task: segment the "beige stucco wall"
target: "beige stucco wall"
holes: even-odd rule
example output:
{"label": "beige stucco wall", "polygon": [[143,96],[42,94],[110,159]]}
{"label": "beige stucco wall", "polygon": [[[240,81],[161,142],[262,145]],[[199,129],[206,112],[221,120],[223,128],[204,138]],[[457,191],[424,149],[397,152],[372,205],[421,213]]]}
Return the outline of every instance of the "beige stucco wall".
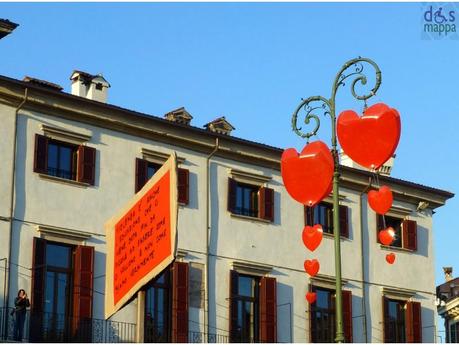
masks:
{"label": "beige stucco wall", "polygon": [[[105,245],[103,224],[134,195],[135,169],[135,157],[141,157],[140,149],[144,148],[165,153],[176,151],[178,156],[185,158],[184,167],[190,170],[190,204],[179,208],[178,247],[189,252],[183,260],[205,264],[206,205],[206,158],[205,154],[163,144],[102,128],[28,111],[22,110],[18,120],[17,180],[15,218],[21,220],[14,223],[12,261],[24,267],[18,270],[12,265],[11,292],[23,287],[30,291],[30,269],[32,265],[32,238],[39,235],[36,225],[46,225],[93,233],[87,244],[95,246],[96,256],[94,290],[94,318],[103,318],[103,305]],[[317,258],[321,265],[320,273],[334,276],[334,254],[333,238],[325,235],[321,246],[313,253],[307,251],[300,240],[304,223],[303,206],[293,201],[284,189],[279,171],[214,157],[211,164],[211,205],[210,312],[210,331],[220,334],[228,334],[228,309],[229,271],[234,260],[270,265],[274,267],[270,275],[276,277],[278,284],[278,341],[309,342],[308,306],[304,298],[309,282],[303,270],[303,261],[308,258]],[[397,259],[395,265],[388,265],[385,261],[386,250],[376,243],[375,214],[363,203],[364,217],[363,233],[360,224],[360,198],[358,192],[344,188],[340,192],[344,197],[342,203],[350,208],[350,239],[342,239],[343,277],[348,283],[343,287],[353,292],[353,325],[355,342],[364,342],[362,299],[362,276],[366,283],[368,335],[368,341],[381,341],[382,286],[396,287],[417,291],[413,298],[422,303],[423,326],[435,326],[433,237],[431,213],[422,214],[415,211],[415,206],[397,201],[395,205],[411,209],[410,219],[418,221],[418,251],[414,253],[396,250]],[[42,123],[91,136],[87,144],[97,149],[95,186],[85,187],[44,178],[33,172],[34,138],[36,132],[42,134]],[[227,182],[230,168],[273,177],[267,185],[275,190],[275,217],[274,224],[234,217],[227,212]],[[2,192],[9,190],[12,134],[11,122],[15,109],[0,105],[1,134],[0,151],[5,165],[0,170],[0,180],[2,195],[0,199],[0,215],[8,215],[9,195]],[[190,312],[190,331],[203,331],[204,310],[192,308]],[[136,301],[114,315],[113,320],[135,322]],[[0,221],[0,251],[6,257],[9,222]],[[433,342],[435,327],[423,328],[423,340]],[[362,234],[366,270],[363,276],[361,262],[361,238]]]}

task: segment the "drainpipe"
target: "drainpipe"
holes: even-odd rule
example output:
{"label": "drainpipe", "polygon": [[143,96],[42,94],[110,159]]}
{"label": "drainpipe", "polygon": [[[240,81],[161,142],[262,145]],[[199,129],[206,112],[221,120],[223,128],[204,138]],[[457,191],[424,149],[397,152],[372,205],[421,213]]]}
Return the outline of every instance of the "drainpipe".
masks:
{"label": "drainpipe", "polygon": [[[11,263],[12,246],[13,225],[14,209],[13,211],[14,203],[15,181],[16,158],[17,136],[17,124],[18,114],[21,109],[27,101],[28,93],[28,88],[25,88],[24,97],[22,101],[18,106],[15,111],[14,124],[13,151],[13,156],[11,174],[11,183],[10,196],[11,194],[10,203],[10,214],[9,221],[10,219],[9,234],[8,262]],[[10,264],[8,267],[7,275],[6,292],[6,308],[8,311],[9,305],[9,296],[10,274]]]}
{"label": "drainpipe", "polygon": [[363,196],[367,193],[371,186],[371,177],[370,177],[367,185],[364,190],[360,193],[359,197],[360,215],[360,220],[361,242],[361,269],[362,291],[362,305],[363,325],[363,329],[365,338],[365,342],[368,343],[367,322],[366,303],[365,280],[365,275],[364,271],[365,267],[364,248],[363,225]]}
{"label": "drainpipe", "polygon": [[209,335],[210,331],[209,322],[209,278],[210,272],[209,265],[210,243],[210,233],[211,229],[209,216],[210,218],[210,160],[215,153],[219,150],[219,139],[216,137],[215,146],[212,152],[207,156],[206,163],[206,260],[205,283],[205,299],[204,322],[204,332],[207,332],[207,343],[209,340]]}

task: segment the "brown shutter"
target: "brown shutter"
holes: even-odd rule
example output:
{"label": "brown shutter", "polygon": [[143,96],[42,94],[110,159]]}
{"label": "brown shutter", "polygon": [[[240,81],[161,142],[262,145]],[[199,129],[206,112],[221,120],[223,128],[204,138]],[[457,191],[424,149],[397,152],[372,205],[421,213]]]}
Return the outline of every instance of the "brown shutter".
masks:
{"label": "brown shutter", "polygon": [[387,343],[391,341],[390,332],[388,318],[389,312],[389,308],[388,299],[384,296],[382,296],[382,308],[383,322],[382,326],[383,330],[383,337],[384,343]]}
{"label": "brown shutter", "polygon": [[93,306],[93,293],[94,247],[80,245],[76,247],[74,254],[74,268],[73,291],[73,306],[72,329],[74,338],[80,342],[92,342],[92,322],[91,322]]}
{"label": "brown shutter", "polygon": [[259,191],[260,200],[259,205],[260,203],[260,207],[259,218],[260,218],[268,220],[272,222],[274,219],[274,190],[270,188],[261,187]]}
{"label": "brown shutter", "polygon": [[228,211],[231,211],[229,212],[233,213],[235,212],[236,202],[236,198],[237,182],[233,179],[229,178],[228,181]]}
{"label": "brown shutter", "polygon": [[406,315],[406,341],[409,343],[418,343],[422,342],[422,333],[421,310],[421,304],[418,302],[407,302]]}
{"label": "brown shutter", "polygon": [[32,280],[31,307],[30,341],[41,341],[42,335],[43,312],[44,308],[44,302],[45,298],[44,294],[45,288],[46,264],[46,240],[40,238],[34,237],[33,244]]}
{"label": "brown shutter", "polygon": [[239,275],[236,271],[232,270],[230,272],[229,296],[229,335],[230,337],[229,342],[240,342],[239,336],[238,321],[238,314],[237,301],[235,297],[238,293],[238,279]]}
{"label": "brown shutter", "polygon": [[277,309],[276,286],[276,279],[268,277],[262,277],[260,283],[260,341],[263,343],[277,343]]}
{"label": "brown shutter", "polygon": [[188,282],[189,270],[188,263],[180,262],[174,262],[172,270],[173,274],[172,312],[172,342],[187,343],[188,341]]}
{"label": "brown shutter", "polygon": [[189,202],[189,170],[180,168],[178,170],[178,202],[187,205]]}
{"label": "brown shutter", "polygon": [[384,227],[383,216],[378,214],[376,214],[376,225],[377,223],[376,230],[376,237],[377,243],[381,243],[379,239],[379,231],[383,229]]}
{"label": "brown shutter", "polygon": [[408,220],[404,220],[402,224],[403,238],[403,247],[407,249],[413,250],[417,250],[417,225],[415,221]]}
{"label": "brown shutter", "polygon": [[42,135],[36,134],[35,137],[35,141],[34,164],[34,172],[47,174],[47,166],[48,144],[48,138]]}
{"label": "brown shutter", "polygon": [[339,215],[340,231],[340,235],[344,237],[349,238],[349,233],[348,214],[348,207],[343,205],[340,205],[339,208]]}
{"label": "brown shutter", "polygon": [[305,206],[305,225],[312,226],[314,225],[314,209],[313,207]]}
{"label": "brown shutter", "polygon": [[77,181],[86,183],[94,185],[95,181],[95,171],[96,153],[96,149],[92,147],[84,146],[80,146],[78,149],[78,158],[77,177]]}
{"label": "brown shutter", "polygon": [[353,328],[352,309],[352,295],[351,291],[344,291],[343,289],[342,294],[343,310],[344,332],[345,338],[345,342],[352,343],[352,332]]}
{"label": "brown shutter", "polygon": [[147,181],[147,177],[148,161],[138,158],[136,158],[135,177],[135,193],[136,193],[141,190]]}

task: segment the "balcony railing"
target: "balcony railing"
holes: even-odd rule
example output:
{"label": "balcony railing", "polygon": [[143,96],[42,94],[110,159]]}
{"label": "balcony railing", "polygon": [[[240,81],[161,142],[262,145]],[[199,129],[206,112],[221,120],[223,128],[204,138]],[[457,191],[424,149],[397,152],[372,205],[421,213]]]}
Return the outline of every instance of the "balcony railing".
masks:
{"label": "balcony railing", "polygon": [[0,308],[0,339],[4,341],[43,342],[82,342],[97,343],[101,342],[112,343],[132,343],[136,341],[136,324],[132,323],[90,318],[80,319],[59,314],[49,313],[33,313],[27,311],[25,317],[22,339],[18,339],[18,332],[16,331],[18,316],[12,313],[13,309]]}

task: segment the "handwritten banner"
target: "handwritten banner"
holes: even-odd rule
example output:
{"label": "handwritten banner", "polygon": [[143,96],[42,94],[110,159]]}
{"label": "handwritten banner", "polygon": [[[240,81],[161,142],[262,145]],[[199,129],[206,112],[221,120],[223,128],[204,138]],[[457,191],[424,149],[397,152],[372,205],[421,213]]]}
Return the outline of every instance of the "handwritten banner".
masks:
{"label": "handwritten banner", "polygon": [[119,214],[108,221],[105,226],[107,238],[106,296],[105,300],[105,318],[109,317],[119,309],[144,285],[156,276],[173,261],[175,252],[177,212],[177,189],[176,158],[173,154],[162,167],[122,210]]}

